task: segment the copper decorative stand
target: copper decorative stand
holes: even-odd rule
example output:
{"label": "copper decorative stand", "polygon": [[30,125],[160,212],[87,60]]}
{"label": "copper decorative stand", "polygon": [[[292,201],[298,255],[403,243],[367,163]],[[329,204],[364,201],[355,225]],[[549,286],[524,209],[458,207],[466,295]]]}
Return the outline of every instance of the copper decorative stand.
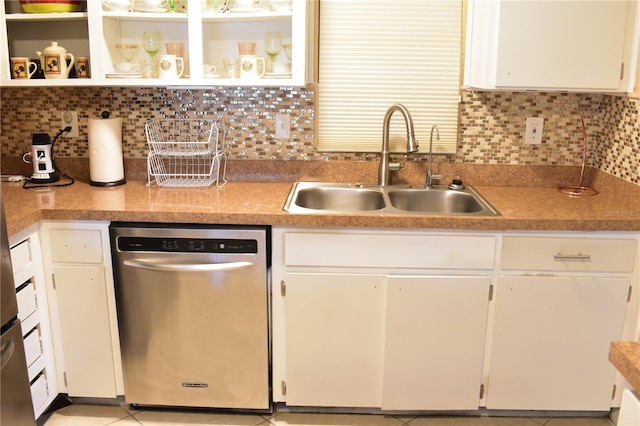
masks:
{"label": "copper decorative stand", "polygon": [[571,196],[584,196],[582,195],[590,196],[597,195],[598,191],[590,187],[583,185],[585,166],[587,154],[587,138],[586,129],[582,115],[581,118],[581,122],[583,133],[583,154],[582,159],[581,170],[579,180],[577,185],[561,186],[563,187],[558,188],[559,192]]}

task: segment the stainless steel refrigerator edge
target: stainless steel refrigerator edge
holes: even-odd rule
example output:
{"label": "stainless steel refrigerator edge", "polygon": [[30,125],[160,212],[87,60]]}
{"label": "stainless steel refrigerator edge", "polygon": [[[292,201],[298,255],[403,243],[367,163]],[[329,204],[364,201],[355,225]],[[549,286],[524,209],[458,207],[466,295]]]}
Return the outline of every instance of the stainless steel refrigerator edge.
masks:
{"label": "stainless steel refrigerator edge", "polygon": [[17,317],[18,311],[16,297],[16,289],[14,284],[3,199],[0,185],[1,235],[1,254],[2,258],[1,271],[1,292],[0,296],[1,306],[0,312],[2,329],[0,341],[1,360],[0,395],[0,425],[22,426],[35,425],[34,415],[31,396],[21,328],[21,324]]}
{"label": "stainless steel refrigerator edge", "polygon": [[175,225],[160,227],[152,225],[113,223],[110,228],[123,366],[126,403],[140,405],[205,407],[226,409],[268,411],[272,410],[269,384],[270,356],[269,344],[268,229],[264,227],[226,227]]}

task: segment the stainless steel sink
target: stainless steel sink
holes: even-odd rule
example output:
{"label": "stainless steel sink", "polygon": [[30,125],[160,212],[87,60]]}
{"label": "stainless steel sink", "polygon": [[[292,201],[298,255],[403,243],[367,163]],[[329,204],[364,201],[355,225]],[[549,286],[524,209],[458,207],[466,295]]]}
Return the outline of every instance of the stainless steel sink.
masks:
{"label": "stainless steel sink", "polygon": [[385,202],[382,193],[378,191],[366,189],[350,187],[344,187],[322,186],[302,189],[298,191],[295,200],[295,205],[303,208],[316,210],[349,211],[365,211],[378,210],[385,207]]}
{"label": "stainless steel sink", "polygon": [[474,213],[481,212],[485,209],[482,203],[471,193],[454,190],[440,190],[409,189],[405,190],[390,191],[388,194],[392,206],[398,209],[414,212],[448,213]]}
{"label": "stainless steel sink", "polygon": [[399,186],[386,186],[359,184],[304,182],[295,182],[292,187],[283,210],[293,213],[357,213],[447,215],[476,216],[495,216],[501,214],[493,207],[476,191],[470,187],[459,190],[452,190],[444,186],[436,186],[428,190],[421,187]]}

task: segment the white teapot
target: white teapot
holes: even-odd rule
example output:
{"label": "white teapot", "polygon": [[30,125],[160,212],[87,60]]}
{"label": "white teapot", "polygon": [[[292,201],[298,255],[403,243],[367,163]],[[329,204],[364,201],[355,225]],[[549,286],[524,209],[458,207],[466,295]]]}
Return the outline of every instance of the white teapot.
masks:
{"label": "white teapot", "polygon": [[[71,53],[67,53],[66,49],[58,45],[58,42],[52,42],[51,46],[46,47],[42,52],[36,50],[36,54],[40,57],[41,66],[44,72],[45,78],[50,79],[67,79],[75,61],[75,57]],[[70,59],[70,63],[67,65],[67,59]]]}

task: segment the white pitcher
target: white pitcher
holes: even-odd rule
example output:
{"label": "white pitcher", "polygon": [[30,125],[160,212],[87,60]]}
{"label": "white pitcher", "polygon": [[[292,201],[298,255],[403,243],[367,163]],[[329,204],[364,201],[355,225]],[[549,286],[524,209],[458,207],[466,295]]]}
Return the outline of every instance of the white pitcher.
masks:
{"label": "white pitcher", "polygon": [[176,79],[180,78],[183,74],[184,70],[184,65],[183,58],[179,57],[175,55],[158,55],[158,74],[159,78],[164,79]]}
{"label": "white pitcher", "polygon": [[[50,79],[67,79],[71,70],[73,67],[75,59],[73,55],[67,52],[65,48],[58,46],[58,42],[53,42],[50,46],[46,47],[42,52],[36,50],[36,54],[40,57],[41,66],[44,72],[45,78]],[[70,63],[68,65],[66,59],[70,59]]]}
{"label": "white pitcher", "polygon": [[[248,79],[256,79],[260,78],[264,75],[265,69],[265,60],[263,57],[259,57],[255,55],[240,55],[240,77]],[[261,69],[259,69],[258,63],[261,63]]]}

